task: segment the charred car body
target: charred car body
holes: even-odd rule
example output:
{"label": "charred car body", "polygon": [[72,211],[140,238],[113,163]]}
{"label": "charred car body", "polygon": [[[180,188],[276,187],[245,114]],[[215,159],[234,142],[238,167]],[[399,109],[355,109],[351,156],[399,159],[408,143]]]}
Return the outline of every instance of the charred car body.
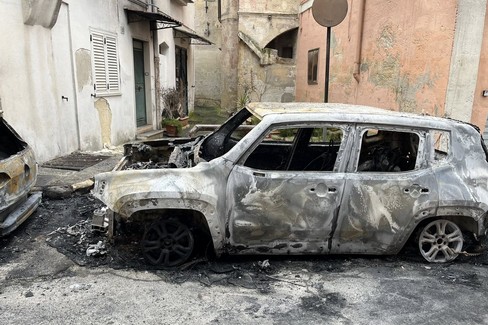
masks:
{"label": "charred car body", "polygon": [[[370,107],[339,104],[296,103],[252,103],[232,117],[218,129],[207,136],[173,142],[165,140],[128,145],[126,149],[126,159],[118,168],[144,164],[143,168],[157,165],[163,169],[117,171],[96,175],[93,194],[108,206],[110,215],[119,222],[142,221],[147,224],[141,243],[144,256],[149,263],[170,266],[185,262],[190,257],[195,244],[195,231],[207,232],[216,254],[397,254],[409,239],[414,239],[423,257],[430,262],[446,262],[455,259],[462,250],[468,236],[478,241],[486,237],[488,224],[488,169],[487,154],[480,134],[472,125],[447,119],[394,112]],[[261,120],[246,135],[239,131],[239,126],[249,121],[252,115]]]}
{"label": "charred car body", "polygon": [[30,194],[30,190],[35,185],[37,174],[37,166],[33,151],[4,119],[0,110],[0,236],[6,235],[15,229],[33,213],[39,204],[42,195],[40,192]]}

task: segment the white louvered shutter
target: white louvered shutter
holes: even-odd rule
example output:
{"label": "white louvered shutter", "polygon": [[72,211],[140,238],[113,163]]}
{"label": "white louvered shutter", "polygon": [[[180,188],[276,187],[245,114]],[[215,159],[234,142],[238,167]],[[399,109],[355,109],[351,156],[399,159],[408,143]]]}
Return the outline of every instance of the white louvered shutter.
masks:
{"label": "white louvered shutter", "polygon": [[105,38],[106,42],[105,46],[106,50],[107,73],[108,87],[108,91],[111,93],[118,93],[120,90],[119,67],[118,61],[117,42],[116,37],[106,36]]}
{"label": "white louvered shutter", "polygon": [[91,34],[91,42],[94,85],[94,91],[96,95],[114,95],[120,93],[120,82],[118,58],[117,41],[116,35],[105,34],[100,32],[92,31]]}

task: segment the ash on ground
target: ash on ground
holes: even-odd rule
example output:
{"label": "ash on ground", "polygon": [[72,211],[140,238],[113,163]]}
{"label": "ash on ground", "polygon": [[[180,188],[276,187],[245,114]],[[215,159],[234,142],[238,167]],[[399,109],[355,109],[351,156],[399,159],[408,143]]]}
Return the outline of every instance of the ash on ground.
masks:
{"label": "ash on ground", "polygon": [[[0,263],[8,263],[24,252],[30,250],[39,240],[43,240],[80,266],[95,267],[103,265],[116,269],[133,269],[153,272],[168,282],[180,283],[188,281],[197,281],[206,286],[219,285],[237,286],[257,290],[263,293],[270,293],[273,287],[272,283],[282,281],[301,286],[307,286],[307,278],[313,274],[328,273],[340,273],[353,268],[360,269],[389,268],[393,269],[414,268],[427,272],[434,272],[447,281],[456,281],[463,284],[462,274],[451,274],[449,267],[454,264],[427,264],[413,249],[407,250],[396,256],[264,256],[224,256],[218,259],[214,259],[207,256],[196,256],[189,262],[175,269],[163,269],[146,265],[140,251],[139,241],[144,228],[125,229],[128,234],[117,238],[114,244],[110,243],[104,233],[90,230],[93,212],[102,207],[102,203],[88,195],[74,195],[68,198],[59,200],[44,200],[34,215],[11,235],[0,239]],[[454,263],[462,264],[488,265],[488,254],[485,253],[479,256],[469,257],[460,256]]]}

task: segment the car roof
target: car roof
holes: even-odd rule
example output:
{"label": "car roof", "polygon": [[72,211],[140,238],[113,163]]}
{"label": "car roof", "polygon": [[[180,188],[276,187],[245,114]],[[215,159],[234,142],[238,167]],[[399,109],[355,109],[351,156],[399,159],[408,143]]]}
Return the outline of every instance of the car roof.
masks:
{"label": "car roof", "polygon": [[338,103],[322,103],[300,102],[283,103],[275,102],[251,102],[246,107],[253,115],[262,120],[266,115],[275,115],[284,116],[290,114],[299,114],[303,117],[304,113],[312,115],[316,117],[327,115],[331,117],[341,116],[341,119],[351,121],[358,120],[358,116],[362,122],[377,122],[396,121],[402,123],[401,121],[406,122],[409,118],[411,122],[406,124],[412,124],[412,121],[418,122],[424,127],[454,126],[467,123],[446,118],[402,112],[367,106]]}
{"label": "car roof", "polygon": [[400,112],[379,108],[361,105],[357,105],[337,103],[322,103],[300,102],[287,103],[271,102],[252,102],[247,105],[247,108],[252,114],[261,119],[266,115],[275,114],[306,113],[328,113],[351,114],[364,114],[387,115],[399,116],[401,115],[411,117],[419,117],[419,115],[415,114]]}

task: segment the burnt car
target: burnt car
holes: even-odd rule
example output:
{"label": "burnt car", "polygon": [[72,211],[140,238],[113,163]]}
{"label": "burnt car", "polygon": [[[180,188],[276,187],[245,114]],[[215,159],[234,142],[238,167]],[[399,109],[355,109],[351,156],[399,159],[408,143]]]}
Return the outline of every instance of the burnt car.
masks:
{"label": "burnt car", "polygon": [[[126,159],[117,167],[122,170],[96,175],[93,194],[107,205],[111,228],[114,223],[141,222],[146,225],[141,241],[142,253],[148,262],[155,265],[174,266],[188,261],[196,247],[201,247],[202,233],[207,235],[217,256],[221,254],[398,254],[409,240],[413,240],[424,258],[430,262],[450,262],[463,252],[468,241],[476,245],[487,235],[488,219],[488,172],[487,151],[479,132],[474,125],[448,119],[395,112],[371,107],[340,104],[298,103],[252,103],[233,116],[213,133],[192,139],[162,140],[126,145]],[[241,126],[257,120],[256,124],[246,134]]]}
{"label": "burnt car", "polygon": [[0,110],[0,236],[8,234],[14,230],[32,214],[39,204],[42,195],[41,192],[31,193],[30,192],[36,181],[37,175],[37,165],[33,151],[30,147],[14,130],[3,118],[3,114]]}

